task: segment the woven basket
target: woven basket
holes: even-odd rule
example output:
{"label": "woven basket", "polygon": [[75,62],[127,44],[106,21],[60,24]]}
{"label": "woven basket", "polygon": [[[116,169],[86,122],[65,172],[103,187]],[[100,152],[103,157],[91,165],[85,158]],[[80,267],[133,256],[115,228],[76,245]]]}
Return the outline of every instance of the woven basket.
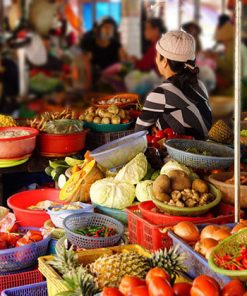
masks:
{"label": "woven basket", "polygon": [[237,256],[239,255],[240,245],[246,245],[247,239],[247,229],[242,229],[244,230],[241,230],[237,233],[222,241],[219,245],[214,248],[211,254],[208,262],[211,269],[215,272],[229,277],[233,279],[238,279],[243,281],[247,281],[247,270],[240,271],[238,270],[227,270],[220,267],[216,265],[215,260],[215,255],[218,255],[223,256],[226,254]]}
{"label": "woven basket", "polygon": [[[234,160],[234,150],[224,145],[219,144],[210,142],[194,140],[173,139],[168,141],[164,145],[166,146],[168,153],[172,158],[181,163],[192,168],[209,170],[223,168],[227,168],[231,166]],[[215,156],[206,156],[199,154],[192,153],[184,151],[189,148],[195,148],[201,152],[206,151]]]}
{"label": "woven basket", "polygon": [[[64,227],[68,240],[74,245],[78,247],[88,249],[108,247],[116,245],[120,240],[124,232],[124,228],[122,224],[118,221],[110,217],[104,215],[98,214],[75,214],[67,217],[64,221]],[[100,238],[90,237],[86,236],[75,233],[73,231],[79,228],[87,227],[88,226],[103,226],[110,227],[116,230],[117,234],[113,236],[109,237],[98,237]]]}

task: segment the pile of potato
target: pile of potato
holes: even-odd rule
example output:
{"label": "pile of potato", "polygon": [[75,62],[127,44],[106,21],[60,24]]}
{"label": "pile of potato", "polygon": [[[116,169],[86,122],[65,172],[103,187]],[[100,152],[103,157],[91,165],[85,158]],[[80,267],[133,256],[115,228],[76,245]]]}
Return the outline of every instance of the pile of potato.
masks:
{"label": "pile of potato", "polygon": [[153,191],[155,199],[156,199],[169,205],[185,208],[184,207],[194,208],[193,207],[203,206],[211,202],[215,199],[215,196],[209,192],[209,188],[208,183],[200,179],[196,179],[192,183],[189,177],[186,173],[180,170],[172,170],[166,175],[161,175],[154,181],[153,186]]}
{"label": "pile of potato", "polygon": [[110,105],[107,109],[91,107],[85,110],[84,114],[82,114],[79,118],[80,120],[88,122],[92,122],[98,124],[116,124],[127,123],[130,121],[130,117],[127,111],[123,109],[119,108],[115,105]]}

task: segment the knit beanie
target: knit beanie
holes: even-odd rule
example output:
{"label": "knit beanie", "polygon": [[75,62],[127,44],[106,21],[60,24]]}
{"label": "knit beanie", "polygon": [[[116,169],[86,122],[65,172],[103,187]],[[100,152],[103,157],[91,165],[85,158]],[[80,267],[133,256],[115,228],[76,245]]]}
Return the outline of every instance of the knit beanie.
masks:
{"label": "knit beanie", "polygon": [[195,46],[196,48],[195,41],[193,37],[193,36],[183,31],[170,31],[163,35],[156,45],[156,49],[158,53],[168,59],[173,60],[171,61],[185,62],[189,60],[195,60]]}

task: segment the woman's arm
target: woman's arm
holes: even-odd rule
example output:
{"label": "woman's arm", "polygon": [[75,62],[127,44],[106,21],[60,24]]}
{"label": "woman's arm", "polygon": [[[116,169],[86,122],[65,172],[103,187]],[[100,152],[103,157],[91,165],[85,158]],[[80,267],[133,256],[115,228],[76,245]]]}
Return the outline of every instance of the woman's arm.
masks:
{"label": "woman's arm", "polygon": [[136,132],[137,131],[143,130],[147,130],[149,129],[155,124],[161,113],[163,113],[165,108],[165,96],[162,88],[158,87],[152,92],[148,95],[145,101],[143,109],[140,116],[137,120],[135,127]]}
{"label": "woman's arm", "polygon": [[130,59],[128,54],[126,50],[122,47],[120,47],[119,49],[119,53],[118,51],[120,61],[123,62],[129,61],[129,59]]}

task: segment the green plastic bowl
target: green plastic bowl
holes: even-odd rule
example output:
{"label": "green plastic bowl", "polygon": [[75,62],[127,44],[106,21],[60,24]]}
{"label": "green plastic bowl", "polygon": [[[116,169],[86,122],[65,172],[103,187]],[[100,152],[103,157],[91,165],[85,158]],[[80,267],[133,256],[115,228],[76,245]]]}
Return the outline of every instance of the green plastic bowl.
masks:
{"label": "green plastic bowl", "polygon": [[213,250],[210,255],[208,263],[210,268],[210,269],[219,274],[220,274],[224,275],[233,279],[238,279],[243,281],[247,281],[247,270],[232,270],[234,271],[224,269],[216,265],[214,261],[214,257],[215,255],[219,255],[221,256],[227,254],[238,255],[239,247],[242,244],[246,245],[247,239],[247,229],[243,229],[227,238],[217,245]]}
{"label": "green plastic bowl", "polygon": [[209,188],[211,193],[216,196],[215,200],[208,204],[204,206],[191,208],[182,208],[174,206],[169,205],[155,199],[153,199],[153,201],[158,208],[164,213],[176,216],[190,216],[194,217],[202,215],[206,213],[211,209],[217,205],[218,205],[221,200],[221,192],[214,186],[210,184],[209,183]]}
{"label": "green plastic bowl", "polygon": [[128,219],[127,212],[124,210],[115,209],[102,206],[95,204],[93,204],[98,212],[105,215],[112,217],[126,225],[128,224]]}
{"label": "green plastic bowl", "polygon": [[126,130],[130,129],[130,128],[133,123],[133,121],[132,121],[128,123],[118,124],[99,124],[88,122],[84,122],[84,127],[88,128],[92,131],[97,132],[117,132]]}

